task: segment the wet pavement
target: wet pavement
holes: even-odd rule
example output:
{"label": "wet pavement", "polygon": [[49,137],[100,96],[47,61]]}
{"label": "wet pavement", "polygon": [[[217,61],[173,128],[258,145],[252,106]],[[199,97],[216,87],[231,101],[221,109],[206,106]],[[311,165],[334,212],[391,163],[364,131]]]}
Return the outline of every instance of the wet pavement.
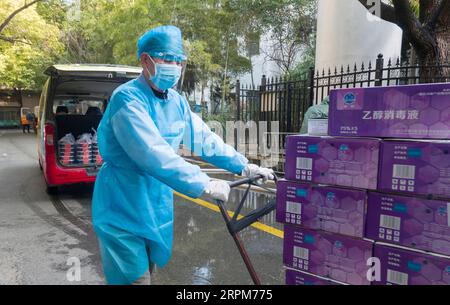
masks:
{"label": "wet pavement", "polygon": [[[45,191],[45,183],[37,161],[36,143],[35,136],[31,134],[23,134],[18,130],[0,130],[0,284],[51,284],[62,285],[85,284],[104,284],[104,280],[96,237],[92,229],[91,208],[92,185],[81,185],[62,188],[57,196],[48,196]],[[195,201],[179,196],[175,196],[174,244],[172,257],[168,265],[161,269],[156,269],[152,279],[153,284],[251,284],[252,282],[234,242],[227,230],[221,215],[207,197],[200,201]],[[276,223],[274,213],[264,217],[261,221],[264,225],[257,228],[251,227],[241,232],[242,239],[258,274],[264,284],[284,284],[284,273],[282,265],[282,240],[279,236],[283,226]],[[251,191],[241,215],[274,199],[273,195],[263,192]],[[66,275],[72,266],[69,259],[73,257],[78,258],[81,263],[81,281],[69,281]],[[243,194],[245,190],[233,190],[228,208],[232,210]],[[213,175],[218,178],[231,179],[231,175]]]}

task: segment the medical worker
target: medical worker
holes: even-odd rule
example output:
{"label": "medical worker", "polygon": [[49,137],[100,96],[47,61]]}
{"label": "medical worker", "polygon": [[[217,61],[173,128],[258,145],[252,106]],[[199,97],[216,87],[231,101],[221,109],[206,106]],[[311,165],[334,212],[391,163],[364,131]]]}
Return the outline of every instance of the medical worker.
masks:
{"label": "medical worker", "polygon": [[198,166],[190,164],[176,153],[181,142],[206,161],[231,172],[249,177],[261,175],[263,181],[273,178],[273,170],[249,164],[246,158],[224,143],[220,137],[214,134],[202,120],[190,110],[188,102],[173,89],[179,80],[182,72],[182,64],[187,60],[183,49],[181,32],[176,26],[161,26],[148,31],[138,40],[138,56],[144,71],[139,77],[117,88],[113,93],[98,130],[99,147],[104,163],[96,180],[93,199],[93,218],[94,228],[99,240],[104,273],[108,284],[150,284],[150,272],[154,264],[161,268],[170,260],[173,236],[173,190],[194,198],[207,194],[213,198],[227,201],[230,191],[229,185],[224,181],[212,181]]}

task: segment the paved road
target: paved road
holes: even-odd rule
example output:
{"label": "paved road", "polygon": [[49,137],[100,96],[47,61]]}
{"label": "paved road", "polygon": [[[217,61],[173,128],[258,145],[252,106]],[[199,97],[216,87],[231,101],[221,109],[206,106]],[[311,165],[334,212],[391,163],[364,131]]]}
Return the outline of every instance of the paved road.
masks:
{"label": "paved road", "polygon": [[[103,276],[96,237],[92,229],[91,218],[91,206],[92,186],[75,186],[62,189],[58,196],[50,196],[45,193],[45,184],[37,161],[35,136],[11,130],[0,130],[0,284],[55,284],[59,285],[86,284],[104,284]],[[175,220],[173,256],[169,264],[162,269],[157,269],[153,277],[154,284],[251,284],[251,280],[233,241],[227,232],[220,214],[214,210],[214,206],[204,201],[193,201],[183,197],[175,196]],[[263,221],[266,225],[244,230],[242,236],[251,258],[264,283],[269,284],[284,284],[284,272],[282,266],[282,240],[279,236],[282,227],[274,222],[274,214],[265,217]],[[67,275],[73,265],[67,263],[69,259],[75,257],[81,261],[81,281],[68,281]],[[269,195],[252,192],[245,206],[256,207],[274,198]],[[235,190],[231,195],[231,202],[236,202],[243,191]]]}

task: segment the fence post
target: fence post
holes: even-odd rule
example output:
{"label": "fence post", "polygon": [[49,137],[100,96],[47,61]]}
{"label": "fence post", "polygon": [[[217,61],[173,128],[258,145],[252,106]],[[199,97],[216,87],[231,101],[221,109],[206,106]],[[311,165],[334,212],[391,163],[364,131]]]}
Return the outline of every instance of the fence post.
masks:
{"label": "fence post", "polygon": [[287,119],[287,124],[286,128],[287,128],[286,132],[293,132],[292,127],[291,121],[292,117],[291,115],[292,107],[292,83],[289,82],[288,84],[287,101],[287,105],[286,109],[287,115],[286,121]]}
{"label": "fence post", "polygon": [[236,121],[238,121],[240,120],[241,110],[241,106],[240,89],[240,80],[237,80],[236,83],[236,101],[237,105],[236,110]]}
{"label": "fence post", "polygon": [[382,86],[383,72],[384,65],[384,61],[383,54],[379,54],[377,59],[376,62],[375,81],[375,86]]}
{"label": "fence post", "polygon": [[266,92],[266,86],[267,82],[266,75],[263,75],[261,79],[261,84],[259,88],[259,95],[258,93],[259,101],[259,111],[258,118],[259,116],[259,121],[266,119],[264,118],[263,117],[263,112],[265,104],[264,106],[263,103],[263,94],[265,90]]}
{"label": "fence post", "polygon": [[314,67],[310,67],[309,70],[308,76],[309,80],[309,97],[308,106],[307,108],[311,107],[314,103]]}

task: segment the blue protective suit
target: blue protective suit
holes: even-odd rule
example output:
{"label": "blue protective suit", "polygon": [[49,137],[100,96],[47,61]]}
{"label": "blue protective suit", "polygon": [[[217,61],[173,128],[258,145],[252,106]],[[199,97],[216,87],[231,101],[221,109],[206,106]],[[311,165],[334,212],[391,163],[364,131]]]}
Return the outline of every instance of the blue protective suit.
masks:
{"label": "blue protective suit", "polygon": [[201,196],[209,179],[198,166],[187,163],[176,152],[181,141],[198,155],[208,162],[237,174],[241,173],[248,160],[222,141],[196,114],[192,113],[186,100],[173,90],[169,89],[167,101],[157,98],[147,83],[143,75],[121,86],[114,92],[98,129],[99,148],[104,162],[96,180],[93,199],[93,218],[94,228],[99,240],[105,277],[109,284],[130,284],[143,275],[150,268],[146,248],[150,248],[150,260],[161,268],[167,263],[171,255],[173,232],[173,189],[194,198]]}

